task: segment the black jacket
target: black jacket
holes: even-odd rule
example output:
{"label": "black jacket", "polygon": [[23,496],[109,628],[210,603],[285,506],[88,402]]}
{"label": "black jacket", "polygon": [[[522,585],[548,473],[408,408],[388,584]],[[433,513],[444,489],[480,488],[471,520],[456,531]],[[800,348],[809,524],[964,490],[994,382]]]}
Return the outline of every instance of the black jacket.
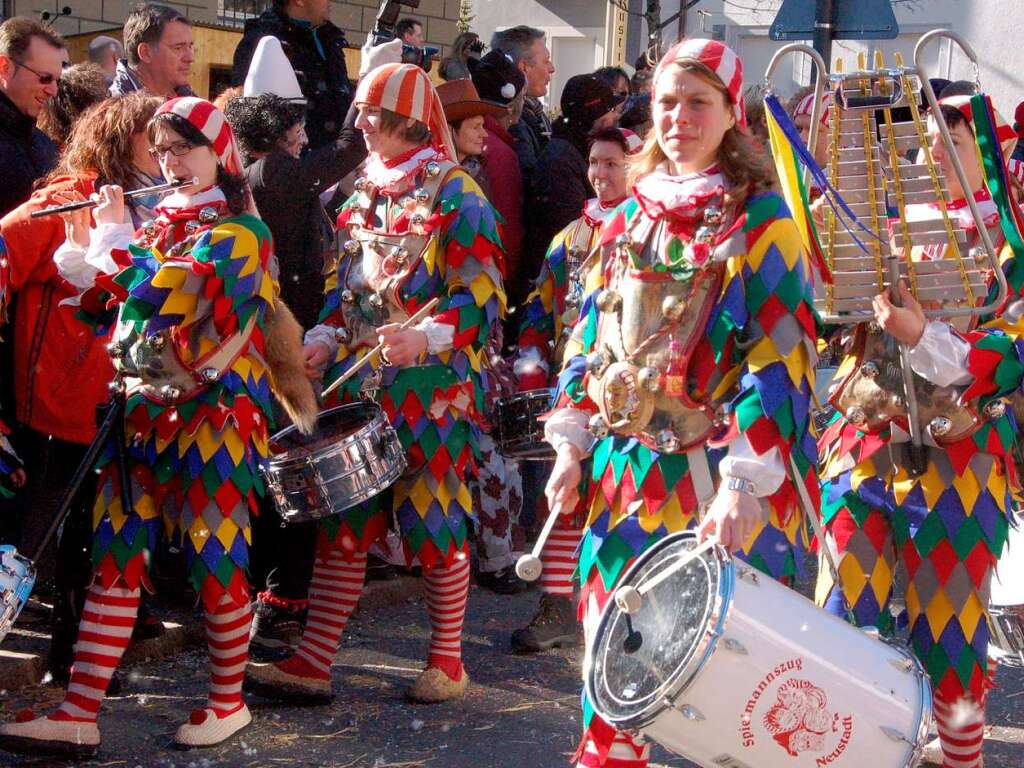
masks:
{"label": "black jacket", "polygon": [[[246,22],[242,39],[236,48],[232,73],[232,86],[243,86],[258,41],[265,36],[273,36],[280,40],[284,52],[296,73],[301,90],[307,101],[306,132],[312,149],[317,149],[337,139],[353,96],[352,86],[349,81],[343,49],[348,45],[342,30],[328,21],[314,29],[303,25],[272,9]],[[317,39],[324,54],[317,48]]]}
{"label": "black jacket", "polygon": [[30,198],[34,182],[47,174],[56,166],[59,156],[59,150],[52,140],[36,127],[34,118],[23,115],[4,93],[0,93],[0,162],[3,172],[0,187],[0,218]]}
{"label": "black jacket", "polygon": [[356,109],[352,107],[337,141],[306,153],[299,160],[279,150],[246,166],[244,174],[250,186],[258,210],[272,233],[280,270],[281,296],[305,329],[315,326],[322,305],[324,257],[334,244],[333,217],[329,217],[320,202],[319,194],[355,169],[367,155],[361,132],[354,128]]}

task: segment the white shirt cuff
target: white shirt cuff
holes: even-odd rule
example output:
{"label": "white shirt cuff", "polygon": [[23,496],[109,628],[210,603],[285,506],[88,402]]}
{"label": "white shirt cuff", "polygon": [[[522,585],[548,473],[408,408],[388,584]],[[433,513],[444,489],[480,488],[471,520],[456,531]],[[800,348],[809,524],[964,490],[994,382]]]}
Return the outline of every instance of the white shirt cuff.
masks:
{"label": "white shirt cuff", "polygon": [[910,350],[910,361],[913,371],[939,387],[967,385],[973,380],[967,366],[970,345],[955,334],[947,323],[936,321],[929,321],[926,325],[922,336],[917,345]]}
{"label": "white shirt cuff", "polygon": [[436,321],[428,316],[414,327],[427,335],[427,353],[433,355],[453,349],[454,327],[448,323]]}
{"label": "white shirt cuff", "polygon": [[308,346],[316,344],[320,344],[326,346],[330,351],[325,364],[321,373],[336,359],[339,345],[335,335],[335,327],[323,324],[319,324],[306,331],[304,338],[304,345]]}
{"label": "white shirt cuff", "polygon": [[131,243],[135,233],[132,223],[123,223],[117,224],[103,223],[90,231],[90,243],[85,255],[85,262],[104,274],[115,274],[120,268],[112,258],[111,252],[116,249],[126,250]]}
{"label": "white shirt cuff", "polygon": [[729,443],[727,456],[719,463],[719,472],[723,479],[732,478],[747,480],[754,484],[757,497],[761,498],[769,496],[776,492],[786,477],[786,471],[778,448],[774,447],[760,455],[756,454],[745,436],[741,432]]}
{"label": "white shirt cuff", "polygon": [[63,278],[78,290],[85,290],[93,286],[95,278],[98,273],[97,269],[85,261],[86,251],[73,244],[69,241],[65,240],[53,254],[53,260],[62,278]]}
{"label": "white shirt cuff", "polygon": [[588,427],[589,417],[585,412],[571,408],[561,408],[550,416],[545,423],[544,429],[545,439],[557,452],[561,446],[567,443],[574,445],[584,457],[590,455],[595,439]]}

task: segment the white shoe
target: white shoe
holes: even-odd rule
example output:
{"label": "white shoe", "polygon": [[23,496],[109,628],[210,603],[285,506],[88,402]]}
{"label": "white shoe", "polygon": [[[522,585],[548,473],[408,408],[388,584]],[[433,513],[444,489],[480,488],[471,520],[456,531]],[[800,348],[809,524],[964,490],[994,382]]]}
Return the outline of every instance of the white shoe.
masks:
{"label": "white shoe", "polygon": [[920,765],[929,765],[942,766],[944,762],[944,758],[941,746],[940,739],[937,737],[927,743],[924,748],[920,760]]}
{"label": "white shoe", "polygon": [[185,748],[214,746],[221,743],[251,723],[253,717],[244,702],[241,707],[229,715],[220,718],[212,708],[195,709],[191,714],[189,721],[181,725],[175,734],[174,741],[177,746]]}
{"label": "white shoe", "polygon": [[100,734],[96,722],[54,720],[42,717],[19,722],[12,722],[0,725],[0,748],[18,754],[82,758],[93,757],[100,743]]}

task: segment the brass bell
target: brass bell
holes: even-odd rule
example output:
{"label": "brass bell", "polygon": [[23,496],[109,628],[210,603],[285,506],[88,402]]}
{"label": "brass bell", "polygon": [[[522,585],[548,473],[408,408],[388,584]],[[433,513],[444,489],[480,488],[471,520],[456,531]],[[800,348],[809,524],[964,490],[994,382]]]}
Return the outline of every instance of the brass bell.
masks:
{"label": "brass bell", "polygon": [[415,228],[419,228],[424,226],[426,222],[426,218],[421,214],[417,213],[410,216],[410,222],[411,226]]}
{"label": "brass bell", "polygon": [[565,301],[565,306],[568,308],[578,308],[580,304],[580,300],[579,296],[573,293],[566,296]]}
{"label": "brass bell", "polygon": [[343,247],[344,251],[348,254],[354,256],[359,254],[361,250],[361,245],[359,241],[353,239],[349,239],[344,242]]}
{"label": "brass bell", "polygon": [[588,372],[595,376],[599,377],[607,366],[607,362],[604,356],[601,352],[592,352],[586,356],[586,367]]}
{"label": "brass bell", "polygon": [[721,208],[717,206],[708,206],[704,211],[703,218],[705,223],[710,226],[715,227],[719,226],[723,217],[723,212]]}
{"label": "brass bell", "polygon": [[659,370],[654,367],[647,366],[640,369],[637,374],[637,380],[641,388],[648,392],[655,393],[659,391],[661,387],[660,379],[661,375]]}
{"label": "brass bell", "polygon": [[153,351],[161,351],[166,345],[166,337],[161,332],[147,338],[147,344]]}
{"label": "brass bell", "polygon": [[569,333],[569,327],[574,325],[578,319],[579,315],[578,307],[570,305],[562,314],[561,317],[562,322],[565,327],[564,330],[567,336]]}
{"label": "brass bell", "polygon": [[694,237],[695,241],[701,243],[710,243],[714,238],[715,232],[712,228],[705,226],[701,226],[696,231]]}
{"label": "brass bell", "polygon": [[344,289],[341,293],[341,302],[352,304],[355,300],[355,294],[349,289]]}
{"label": "brass bell", "polygon": [[597,306],[600,311],[606,313],[613,313],[618,311],[622,306],[622,296],[617,292],[610,289],[603,289],[598,295],[596,301]]}
{"label": "brass bell", "polygon": [[615,238],[614,243],[615,247],[621,250],[629,249],[632,245],[632,241],[629,235],[625,233],[622,233]]}
{"label": "brass bell", "polygon": [[929,430],[932,435],[936,437],[940,437],[946,435],[951,431],[953,424],[951,419],[941,416],[936,416],[929,422]]}
{"label": "brass bell", "polygon": [[349,330],[343,327],[337,327],[334,332],[334,339],[340,344],[346,344],[350,341],[351,337]]}
{"label": "brass bell", "polygon": [[429,200],[430,196],[426,189],[421,188],[417,188],[413,193],[413,197],[416,202],[421,205],[425,205]]}
{"label": "brass bell", "polygon": [[874,379],[879,375],[880,371],[878,365],[875,363],[870,361],[862,364],[859,369],[860,374],[865,378]]}
{"label": "brass bell", "polygon": [[125,393],[126,389],[125,382],[120,377],[116,377],[108,383],[108,392],[112,395],[121,395]]}
{"label": "brass bell", "polygon": [[1012,302],[1005,309],[1003,314],[1005,319],[1011,323],[1017,323],[1024,315],[1024,299],[1019,299]]}
{"label": "brass bell", "polygon": [[211,224],[217,222],[219,218],[219,215],[217,209],[211,206],[207,206],[202,208],[199,212],[198,217],[199,221],[204,224]]}
{"label": "brass bell", "polygon": [[673,453],[679,450],[681,443],[673,431],[668,429],[663,429],[658,432],[655,437],[655,444],[656,448],[659,453]]}
{"label": "brass bell", "polygon": [[440,174],[441,170],[441,165],[434,161],[426,163],[425,170],[427,176],[431,178],[435,178]]}
{"label": "brass bell", "polygon": [[679,320],[683,314],[686,308],[686,304],[685,300],[677,296],[668,296],[663,300],[661,309],[664,317],[673,322]]}
{"label": "brass bell", "polygon": [[124,342],[118,341],[107,344],[106,349],[110,357],[116,360],[124,358],[127,353],[127,346]]}
{"label": "brass bell", "polygon": [[190,236],[193,235],[200,229],[201,225],[198,221],[194,220],[189,220],[185,225],[185,234]]}
{"label": "brass bell", "polygon": [[609,433],[609,428],[604,418],[599,414],[595,414],[589,419],[588,426],[589,431],[598,439],[606,437]]}
{"label": "brass bell", "polygon": [[852,406],[845,412],[845,417],[849,423],[856,425],[862,425],[866,423],[867,419],[867,415],[863,408],[859,406]]}
{"label": "brass bell", "polygon": [[368,186],[368,182],[367,177],[361,176],[356,178],[353,184],[354,191],[362,192],[366,190]]}
{"label": "brass bell", "polygon": [[383,297],[378,293],[373,293],[368,297],[368,301],[371,307],[378,310],[383,308],[384,302]]}
{"label": "brass bell", "polygon": [[404,264],[407,260],[409,253],[408,249],[400,245],[392,248],[391,253],[392,258],[399,264]]}
{"label": "brass bell", "polygon": [[997,398],[987,403],[983,409],[984,414],[990,421],[995,421],[1003,417],[1006,411],[1006,404],[1005,400],[1001,398]]}
{"label": "brass bell", "polygon": [[148,238],[154,238],[157,234],[157,228],[154,222],[150,222],[143,226],[143,232],[144,236]]}
{"label": "brass bell", "polygon": [[216,382],[220,376],[220,371],[214,367],[208,367],[201,370],[200,375],[203,381],[208,384]]}
{"label": "brass bell", "polygon": [[182,394],[182,390],[178,387],[171,385],[166,385],[160,388],[160,395],[164,401],[168,402],[175,401],[181,398]]}

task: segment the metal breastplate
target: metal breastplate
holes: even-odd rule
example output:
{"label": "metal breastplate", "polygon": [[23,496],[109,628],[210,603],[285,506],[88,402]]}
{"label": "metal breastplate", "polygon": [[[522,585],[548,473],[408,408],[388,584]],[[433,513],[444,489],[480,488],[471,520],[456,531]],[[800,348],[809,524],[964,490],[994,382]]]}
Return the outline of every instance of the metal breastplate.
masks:
{"label": "metal breastplate", "polygon": [[[850,423],[866,431],[877,432],[894,422],[906,430],[908,415],[903,390],[903,381],[898,348],[890,336],[865,324],[856,328],[852,352],[857,364],[834,391],[831,401]],[[936,445],[944,445],[962,439],[976,431],[985,418],[997,418],[1003,415],[1006,405],[1003,400],[991,401],[980,414],[977,398],[963,403],[960,397],[961,387],[940,387],[914,373],[915,391],[922,434],[928,434]]]}
{"label": "metal breastplate", "polygon": [[588,358],[588,392],[601,411],[591,424],[592,431],[600,437],[608,431],[634,436],[661,453],[679,452],[704,441],[716,427],[715,410],[708,402],[696,402],[691,395],[695,388],[687,372],[690,358],[706,328],[708,317],[719,292],[724,265],[712,259],[686,279],[676,280],[671,274],[647,268],[640,270],[628,266],[635,236],[645,256],[655,252],[657,237],[653,230],[644,234],[636,230],[619,237],[610,256],[622,267],[617,281],[596,298],[600,312],[595,350]]}
{"label": "metal breastplate", "polygon": [[[398,235],[387,231],[390,222],[385,221],[384,230],[375,230],[367,224],[368,207],[373,203],[374,191],[365,179],[358,179],[355,186],[360,195],[349,221],[350,238],[341,246],[349,257],[346,270],[338,277],[341,288],[341,311],[345,326],[336,331],[338,341],[354,351],[364,346],[373,346],[377,341],[376,328],[384,324],[405,322],[409,316],[400,292],[406,281],[418,267],[432,236],[425,229],[426,222],[433,212],[441,186],[448,173],[457,166],[448,162],[426,164],[420,183],[412,193],[400,201],[400,206],[410,214],[410,225],[407,234]],[[390,213],[390,203],[385,206]]]}

